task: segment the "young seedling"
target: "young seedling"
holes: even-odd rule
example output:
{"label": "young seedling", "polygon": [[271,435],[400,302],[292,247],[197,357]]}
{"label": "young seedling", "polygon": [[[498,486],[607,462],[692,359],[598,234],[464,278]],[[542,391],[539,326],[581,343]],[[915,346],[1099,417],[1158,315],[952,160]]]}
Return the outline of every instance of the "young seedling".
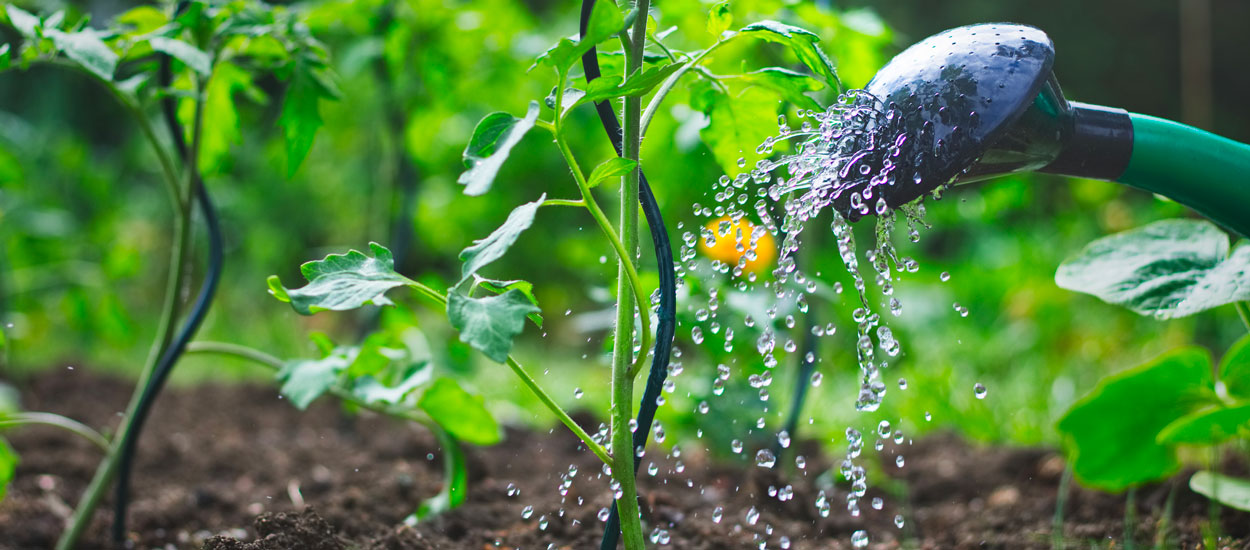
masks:
{"label": "young seedling", "polygon": [[[219,268],[221,262],[214,215],[202,180],[205,166],[214,167],[238,138],[234,93],[243,89],[254,97],[263,95],[251,82],[260,75],[274,74],[288,83],[280,121],[286,138],[288,171],[293,173],[307,154],[320,121],[317,111],[320,99],[336,95],[325,65],[325,50],[301,27],[295,14],[257,2],[218,3],[185,1],[163,7],[141,6],[121,14],[102,29],[90,28],[88,18],[72,20],[63,10],[40,18],[9,3],[4,10],[5,19],[23,39],[19,46],[0,45],[0,71],[40,64],[69,68],[86,76],[113,97],[133,119],[155,154],[174,215],[167,284],[158,331],[121,424],[108,445],[107,453],[80,501],[56,548],[66,550],[76,546],[105,491],[120,472],[113,538],[125,536],[126,479],[144,418],[186,343],[195,332],[213,296],[216,278],[211,269],[197,303],[189,311],[181,301],[190,266],[192,208],[199,205],[210,228],[210,264]],[[151,111],[159,107],[165,118],[169,133],[163,137],[151,120]]]}
{"label": "young seedling", "polygon": [[[1090,393],[1078,400],[1060,420],[1057,427],[1064,436],[1076,478],[1087,486],[1117,492],[1171,476],[1181,467],[1176,450],[1181,446],[1207,447],[1215,452],[1221,444],[1250,435],[1250,335],[1233,344],[1216,366],[1204,348],[1182,347],[1143,365],[1105,377]],[[1055,278],[1058,284],[1159,319],[1172,319],[1231,304],[1244,316],[1245,300],[1250,299],[1250,247],[1243,244],[1231,249],[1228,235],[1207,221],[1167,220],[1094,241],[1075,257],[1061,265]],[[1202,470],[1190,479],[1190,488],[1216,501],[1245,510],[1250,508],[1250,483]]]}

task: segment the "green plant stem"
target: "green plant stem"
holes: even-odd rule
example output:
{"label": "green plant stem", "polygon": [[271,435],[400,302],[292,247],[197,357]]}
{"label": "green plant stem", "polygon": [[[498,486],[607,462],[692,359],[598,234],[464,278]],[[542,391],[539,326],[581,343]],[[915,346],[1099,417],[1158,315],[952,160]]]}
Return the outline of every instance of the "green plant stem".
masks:
{"label": "green plant stem", "polygon": [[92,428],[69,418],[54,413],[38,412],[20,412],[0,417],[0,429],[32,425],[42,425],[56,427],[68,431],[85,439],[107,453],[109,448],[109,440]]}
{"label": "green plant stem", "polygon": [[[611,458],[603,447],[595,442],[537,383],[527,371],[510,355],[507,359],[507,364],[529,389],[605,464],[611,464]],[[262,351],[245,346],[223,342],[197,341],[189,344],[186,353],[209,353],[226,355],[255,362],[276,371],[282,368],[283,362],[279,359]],[[393,417],[419,422],[428,426],[430,421],[423,416],[416,416],[406,409],[371,404],[360,400],[355,396],[342,388],[332,387],[330,393],[334,396],[369,410]],[[428,296],[445,305],[445,299],[436,291],[419,283],[413,283],[414,288],[421,287],[424,291],[418,289],[422,294]]]}
{"label": "green plant stem", "polygon": [[1125,550],[1136,550],[1135,530],[1137,518],[1136,486],[1132,486],[1127,490],[1125,505],[1125,513],[1123,531],[1123,546]]}
{"label": "green plant stem", "polygon": [[583,200],[571,199],[548,199],[539,205],[543,207],[550,206],[586,207],[587,203]]}
{"label": "green plant stem", "polygon": [[[119,466],[121,446],[133,427],[134,414],[157,364],[172,340],[180,308],[182,282],[186,275],[187,257],[190,247],[192,194],[199,181],[194,181],[195,165],[203,120],[204,93],[208,79],[199,79],[197,83],[196,109],[193,130],[193,146],[184,172],[189,175],[185,186],[172,182],[175,207],[174,231],[165,294],[165,301],[156,337],[117,432],[111,441],[109,449],[79,501],[66,530],[57,542],[56,550],[72,550],[92,519],[100,500],[111,484]],[[137,106],[133,106],[119,93],[115,93],[119,100],[125,105],[142,128],[154,149],[163,150],[148,120]],[[172,166],[165,166],[166,176],[173,176]],[[167,158],[159,152],[158,157]]]}
{"label": "green plant stem", "polygon": [[[633,359],[634,301],[629,291],[629,277],[635,270],[633,254],[621,254],[618,271],[617,314],[613,346],[611,398],[613,457],[612,476],[620,487],[620,497],[616,499],[624,545],[627,550],[641,550],[645,548],[638,501],[634,465],[633,433],[628,425],[633,418],[634,369],[630,367]],[[620,230],[623,248],[627,251],[637,250],[639,238],[639,205],[640,167],[636,167],[625,175],[620,194]],[[642,106],[640,97],[626,97],[624,101],[623,126],[623,157],[636,162],[640,160]],[[649,0],[637,0],[638,14],[631,33],[632,42],[626,52],[626,75],[633,74],[642,67],[648,19]],[[640,360],[646,355],[649,330],[647,322],[649,314],[644,295],[635,291],[643,324],[644,345]]]}
{"label": "green plant stem", "polygon": [[1069,494],[1073,475],[1073,469],[1071,464],[1067,463],[1063,472],[1057,492],[1055,510],[1052,520],[1052,550],[1061,550],[1065,547],[1064,540],[1064,525],[1065,509]]}
{"label": "green plant stem", "polygon": [[1234,307],[1239,315],[1244,325],[1250,330],[1250,304],[1243,301],[1233,303]]}
{"label": "green plant stem", "polygon": [[[626,273],[625,278],[629,284],[623,291],[627,293],[632,292],[640,307],[640,331],[642,335],[642,353],[638,356],[631,369],[631,375],[636,375],[645,361],[646,351],[650,346],[651,336],[649,311],[645,310],[646,298],[632,256],[628,252],[629,248],[621,239],[603,211],[596,202],[585,177],[569,146],[562,136],[560,122],[558,118],[553,128],[557,145],[573,174],[583,198],[586,207],[599,226],[602,232],[611,244]],[[563,92],[558,87],[556,103],[557,110],[561,107]],[[635,206],[635,233],[637,229],[637,210]],[[637,249],[637,235],[635,235],[633,249]],[[631,318],[629,323],[632,328],[632,305],[630,306]],[[630,350],[632,354],[632,337]]]}

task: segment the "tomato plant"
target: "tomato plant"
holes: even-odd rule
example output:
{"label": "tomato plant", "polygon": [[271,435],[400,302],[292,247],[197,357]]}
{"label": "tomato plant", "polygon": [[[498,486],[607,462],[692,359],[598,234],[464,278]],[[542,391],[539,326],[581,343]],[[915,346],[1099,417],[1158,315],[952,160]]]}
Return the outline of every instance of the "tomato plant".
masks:
{"label": "tomato plant", "polygon": [[[250,84],[261,75],[274,75],[287,83],[280,120],[286,145],[287,173],[294,173],[308,153],[320,122],[319,101],[338,95],[325,62],[326,53],[294,13],[258,2],[180,2],[163,7],[141,6],[121,14],[102,29],[91,28],[88,17],[69,18],[63,10],[40,18],[12,4],[5,5],[6,20],[24,39],[15,51],[7,44],[0,47],[0,69],[25,69],[37,64],[64,67],[82,73],[117,101],[141,130],[155,156],[174,213],[167,283],[158,331],[123,420],[57,547],[67,549],[75,546],[105,491],[117,476],[113,537],[119,543],[124,536],[130,471],[141,429],[156,396],[205,315],[214,296],[222,262],[222,245],[216,215],[203,180],[206,167],[212,168],[238,135],[234,93],[248,90],[253,97],[264,96]],[[191,270],[192,212],[198,205],[209,232],[209,267],[196,302],[188,308],[183,297]],[[152,124],[150,111],[158,111],[165,119],[165,136]],[[9,424],[38,421],[29,414],[9,416]]]}
{"label": "tomato plant", "polygon": [[[612,471],[620,516],[620,532],[628,549],[644,546],[633,475],[649,429],[639,426],[643,444],[636,444],[632,404],[633,384],[652,345],[650,300],[641,283],[635,254],[639,241],[640,149],[642,135],[669,91],[688,73],[700,74],[700,100],[714,124],[730,125],[733,132],[708,134],[711,147],[738,158],[756,147],[758,129],[770,129],[778,98],[806,106],[816,103],[803,92],[839,85],[830,62],[816,46],[814,33],[768,20],[730,32],[731,19],[724,4],[713,7],[707,28],[719,39],[706,50],[676,54],[663,46],[662,36],[653,31],[646,1],[626,12],[606,1],[588,3],[584,31],[579,39],[564,39],[541,55],[535,63],[556,73],[552,94],[545,99],[547,119],[539,102],[533,101],[522,118],[504,112],[487,115],[478,124],[463,154],[467,169],[457,178],[468,196],[489,193],[508,154],[532,128],[548,131],[572,173],[580,197],[571,199],[541,197],[514,209],[498,230],[461,251],[461,277],[444,292],[396,273],[387,248],[371,243],[372,257],[356,251],[305,264],[301,270],[308,285],[290,289],[271,277],[270,293],[305,315],[327,310],[346,310],[368,305],[391,305],[385,292],[398,287],[410,287],[425,301],[443,310],[462,340],[497,363],[506,363],[530,390]],[[509,352],[527,321],[542,322],[530,281],[488,279],[479,272],[501,258],[534,222],[541,207],[585,208],[618,258],[617,313],[613,338],[611,428],[607,439],[590,436],[568,416]],[[578,161],[566,130],[569,112],[581,104],[621,100],[624,106],[624,134],[619,156],[602,161],[587,175]],[[744,75],[720,76],[703,71],[699,64],[723,46],[746,37],[785,44],[816,76],[770,67]],[[596,78],[589,70],[584,85],[571,79],[574,63],[614,36],[622,42],[620,74]],[[620,181],[620,219],[614,225],[598,203],[592,189]],[[735,84],[753,95],[755,111],[771,112],[761,120],[743,120],[731,103],[748,101],[729,93]],[[646,57],[644,47],[649,41],[665,52],[664,56]],[[644,112],[641,98],[654,91]],[[605,545],[614,540],[610,523]]]}

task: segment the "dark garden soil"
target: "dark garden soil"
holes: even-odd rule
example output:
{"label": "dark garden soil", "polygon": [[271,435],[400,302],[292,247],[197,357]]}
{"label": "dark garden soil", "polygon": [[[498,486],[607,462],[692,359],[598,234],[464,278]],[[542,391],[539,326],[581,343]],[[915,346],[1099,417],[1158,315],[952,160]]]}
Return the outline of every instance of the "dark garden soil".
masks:
{"label": "dark garden soil", "polygon": [[[140,456],[130,525],[133,547],[224,550],[471,549],[596,549],[602,525],[596,514],[610,501],[600,467],[562,428],[539,434],[509,429],[505,443],[492,448],[470,448],[470,494],[464,507],[412,528],[402,524],[416,503],[438,492],[442,472],[434,439],[427,433],[381,418],[347,418],[328,400],[302,414],[278,398],[274,388],[209,386],[170,391],[157,403]],[[648,533],[657,526],[667,530],[669,549],[712,549],[781,548],[784,535],[795,549],[849,549],[852,531],[867,528],[875,548],[967,549],[1047,549],[1064,461],[1050,449],[975,448],[952,436],[936,436],[904,446],[907,466],[883,468],[897,477],[881,511],[869,506],[874,489],[863,502],[861,518],[852,518],[845,509],[845,488],[835,489],[830,498],[833,512],[823,519],[815,508],[817,474],[829,465],[808,446],[808,475],[735,467],[708,463],[690,444],[682,457],[662,459],[658,476],[642,475],[641,488]],[[51,428],[30,428],[6,434],[23,458],[14,484],[0,507],[0,549],[49,549],[101,456],[91,445]],[[60,371],[19,383],[27,409],[59,412],[92,425],[116,419],[128,396],[128,384],[78,371]],[[1124,499],[1074,488],[1066,504],[1065,547],[1123,548]],[[1169,548],[1198,548],[1210,512],[1205,500],[1189,491],[1178,477]],[[1138,547],[1153,548],[1170,484],[1139,490],[1136,529]],[[1250,514],[1222,510],[1223,548],[1250,550]],[[81,549],[103,548],[111,513],[106,501]],[[560,494],[561,477],[573,464],[579,470],[566,496]],[[792,483],[795,497],[783,502],[767,493]],[[754,525],[744,519],[753,506],[762,514]],[[712,511],[723,506],[724,518],[715,524]],[[894,526],[895,513],[906,519],[903,529]]]}

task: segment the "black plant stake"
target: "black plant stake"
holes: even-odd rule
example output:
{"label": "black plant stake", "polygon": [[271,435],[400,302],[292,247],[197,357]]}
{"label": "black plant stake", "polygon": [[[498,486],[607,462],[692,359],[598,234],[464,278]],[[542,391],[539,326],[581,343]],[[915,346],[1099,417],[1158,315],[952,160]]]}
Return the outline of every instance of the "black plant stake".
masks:
{"label": "black plant stake", "polygon": [[[656,199],[645,175],[640,175],[639,200],[647,221],[656,257],[659,280],[660,299],[654,356],[638,411],[637,428],[633,435],[634,448],[645,447],[658,405],[657,401],[666,378],[675,329],[676,290],[675,269],[669,236]],[[604,101],[595,103],[597,114],[618,155],[623,153],[623,132],[610,103]],[[621,533],[618,509],[614,501],[601,544],[601,550],[613,550],[617,547]],[[581,58],[587,83],[601,76],[597,56],[597,49],[593,47]],[[583,0],[580,21],[580,34],[586,33],[595,0]],[[635,452],[634,469],[636,474],[642,459]],[[649,305],[639,303],[641,314],[648,315]],[[617,448],[614,452],[632,452]]]}
{"label": "black plant stake", "polygon": [[[223,262],[223,243],[217,216],[209,195],[191,158],[176,116],[176,108],[172,98],[166,97],[162,102],[163,115],[175,147],[191,177],[191,183],[207,227],[209,250],[208,269],[195,304],[179,332],[163,354],[144,390],[134,414],[133,425],[121,447],[115,497],[112,536],[115,543],[122,543],[125,537],[130,480],[139,438],[151,407],[177,361],[204,320],[219,283]],[[159,77],[160,86],[168,87],[172,80],[171,56],[163,55]],[[186,8],[187,0],[181,0],[175,10],[175,14],[179,14]]]}

